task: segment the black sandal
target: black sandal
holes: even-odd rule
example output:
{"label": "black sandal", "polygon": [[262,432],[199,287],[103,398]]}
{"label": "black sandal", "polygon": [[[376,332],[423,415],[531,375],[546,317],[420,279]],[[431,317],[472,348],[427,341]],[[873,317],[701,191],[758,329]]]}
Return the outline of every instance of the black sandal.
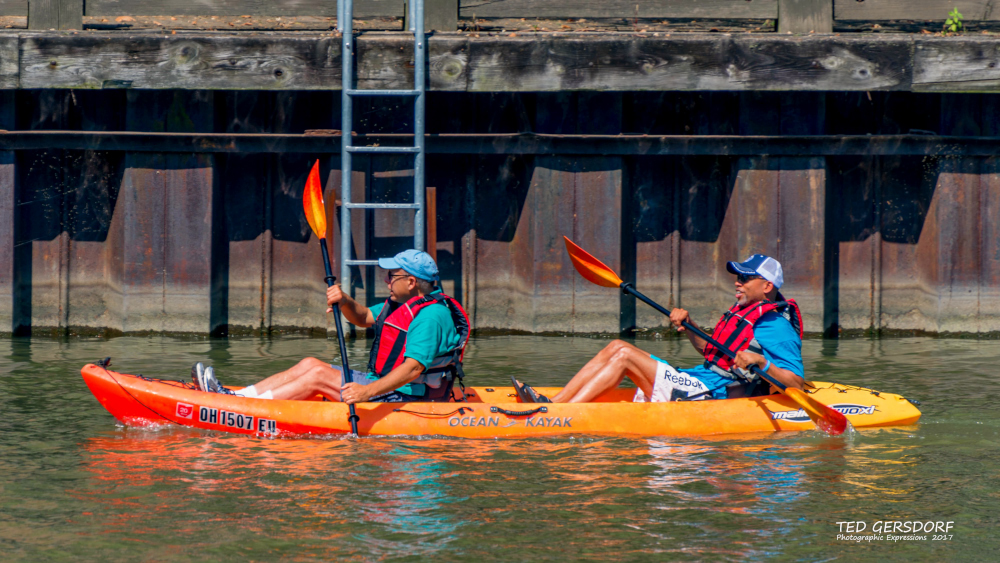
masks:
{"label": "black sandal", "polygon": [[515,390],[519,398],[522,403],[551,403],[552,401],[545,396],[538,393],[528,384],[519,384],[513,375],[510,377]]}

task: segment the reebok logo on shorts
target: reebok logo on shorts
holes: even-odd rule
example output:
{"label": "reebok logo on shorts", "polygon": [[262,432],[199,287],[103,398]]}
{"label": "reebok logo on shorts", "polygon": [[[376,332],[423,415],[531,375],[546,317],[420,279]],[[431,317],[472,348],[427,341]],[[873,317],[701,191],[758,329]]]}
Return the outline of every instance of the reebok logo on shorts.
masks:
{"label": "reebok logo on shorts", "polygon": [[668,371],[664,373],[664,380],[671,382],[674,386],[699,387],[702,385],[699,381],[691,379],[682,375],[674,375]]}

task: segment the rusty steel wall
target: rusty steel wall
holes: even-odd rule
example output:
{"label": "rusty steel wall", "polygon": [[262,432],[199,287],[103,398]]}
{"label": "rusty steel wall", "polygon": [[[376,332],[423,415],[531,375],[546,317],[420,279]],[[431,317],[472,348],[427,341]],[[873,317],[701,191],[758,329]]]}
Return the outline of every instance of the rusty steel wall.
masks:
{"label": "rusty steel wall", "polygon": [[[837,255],[828,265],[835,303],[834,318],[843,329],[860,329],[970,333],[996,333],[1000,328],[998,297],[997,211],[997,174],[995,158],[842,157],[830,160],[829,188],[835,196],[828,199],[827,217],[836,222],[828,246],[836,248]],[[879,96],[873,102],[864,95],[844,95],[828,98],[834,106],[828,116],[830,133],[866,132],[857,124],[874,123],[879,132],[905,132],[909,129],[933,131],[946,135],[996,136],[998,131],[991,117],[998,100],[992,95]]]}
{"label": "rusty steel wall", "polygon": [[[733,280],[724,263],[759,252],[773,255],[785,265],[785,296],[799,300],[808,332],[834,335],[841,331],[921,331],[933,333],[997,333],[1000,327],[1000,159],[992,157],[826,156],[777,157],[729,155],[723,149],[715,156],[428,155],[427,185],[437,189],[437,253],[444,289],[466,304],[476,328],[541,332],[611,333],[664,326],[661,315],[613,290],[594,287],[575,274],[561,239],[568,235],[664,306],[685,306],[701,324],[710,326],[733,301]],[[0,332],[42,334],[81,331],[229,334],[291,329],[323,332],[332,328],[323,303],[323,269],[314,238],[301,212],[301,193],[314,155],[167,153],[54,150],[0,151]],[[886,93],[629,93],[563,92],[530,94],[431,93],[428,100],[428,132],[489,133],[744,135],[890,134],[926,129],[945,135],[997,136],[998,95]],[[339,96],[330,92],[76,91],[0,91],[0,129],[254,133],[290,133],[339,128]],[[355,257],[389,255],[407,246],[413,222],[410,211],[352,211]],[[353,200],[386,201],[411,197],[409,156],[379,156],[355,159]],[[397,102],[362,101],[358,106],[359,131],[404,133],[413,125]],[[339,155],[320,155],[327,202],[330,249],[339,249]],[[379,271],[356,267],[349,284],[357,298],[368,303],[386,298]]]}
{"label": "rusty steel wall", "polygon": [[[499,186],[501,193],[487,195],[477,203],[477,214],[489,214],[499,198],[512,198],[499,207],[511,212],[504,225],[508,232],[494,238],[488,229],[478,229],[476,321],[477,325],[535,332],[617,332],[619,328],[619,299],[616,293],[597,288],[577,275],[565,251],[564,234],[598,255],[612,268],[620,269],[622,210],[622,157],[584,157],[538,156],[527,162],[503,162],[502,166],[516,167],[514,172],[500,170],[498,176],[519,182],[510,191]],[[573,134],[597,130],[598,134],[620,130],[620,95],[591,93],[579,94],[563,93],[541,97],[535,102],[533,121],[538,132]],[[591,116],[587,122],[580,122],[580,114]],[[450,192],[439,188],[438,194]]]}

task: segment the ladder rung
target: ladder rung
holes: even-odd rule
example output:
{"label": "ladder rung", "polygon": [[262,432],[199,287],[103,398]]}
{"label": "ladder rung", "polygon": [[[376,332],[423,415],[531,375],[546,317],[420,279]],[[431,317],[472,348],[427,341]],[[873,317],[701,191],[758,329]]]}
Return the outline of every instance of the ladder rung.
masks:
{"label": "ladder rung", "polygon": [[412,203],[347,203],[343,205],[349,209],[418,209],[420,205]]}
{"label": "ladder rung", "polygon": [[378,260],[346,260],[344,264],[351,265],[378,266]]}
{"label": "ladder rung", "polygon": [[376,147],[364,146],[349,146],[345,149],[350,153],[389,153],[412,154],[418,153],[422,150],[417,147],[395,147],[389,146],[385,147],[381,146]]}
{"label": "ladder rung", "polygon": [[397,90],[375,89],[367,89],[363,90],[359,89],[348,89],[346,93],[352,96],[416,96],[422,93],[418,90]]}

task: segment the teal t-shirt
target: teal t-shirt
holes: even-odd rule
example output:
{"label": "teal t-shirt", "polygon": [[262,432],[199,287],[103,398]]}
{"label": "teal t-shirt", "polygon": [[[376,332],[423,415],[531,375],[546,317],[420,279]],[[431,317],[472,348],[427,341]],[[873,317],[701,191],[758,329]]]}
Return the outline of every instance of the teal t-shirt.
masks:
{"label": "teal t-shirt", "polygon": [[[450,312],[447,306],[437,304],[428,306],[421,310],[410,325],[406,340],[405,358],[412,358],[425,367],[430,365],[433,359],[450,351],[460,344],[461,338],[455,326]],[[421,395],[425,393],[425,385],[409,383],[397,388],[399,392],[411,395]],[[383,303],[370,307],[373,317],[377,318],[384,305]],[[368,373],[369,380],[377,379],[374,373]],[[432,292],[432,294],[441,294],[441,289]]]}

